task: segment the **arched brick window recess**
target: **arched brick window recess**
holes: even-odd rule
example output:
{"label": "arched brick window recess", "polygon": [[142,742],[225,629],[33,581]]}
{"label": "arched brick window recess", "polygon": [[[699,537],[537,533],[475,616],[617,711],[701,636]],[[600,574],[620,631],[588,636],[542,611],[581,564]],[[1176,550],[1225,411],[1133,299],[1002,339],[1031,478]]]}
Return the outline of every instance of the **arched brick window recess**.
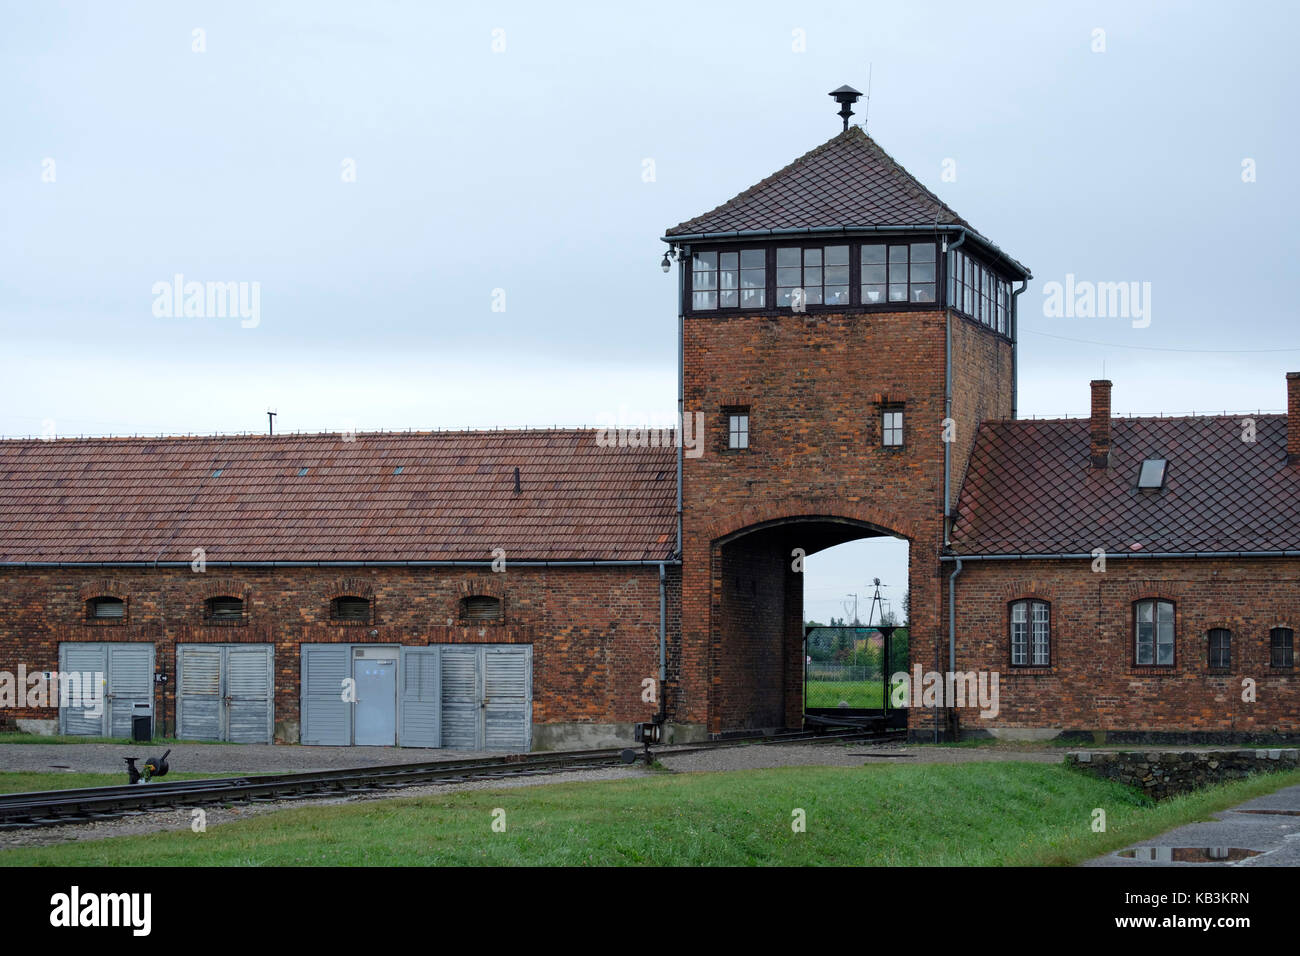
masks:
{"label": "arched brick window recess", "polygon": [[246,623],[247,618],[245,601],[242,597],[230,595],[218,595],[206,599],[204,606],[204,620],[205,624],[226,625],[237,625]]}
{"label": "arched brick window recess", "polygon": [[129,618],[129,595],[122,583],[114,579],[103,579],[85,583],[79,590],[83,608],[82,619],[84,623],[96,625],[119,625],[126,624]]}
{"label": "arched brick window recess", "polygon": [[473,624],[492,623],[500,623],[504,618],[503,602],[501,598],[487,595],[471,595],[460,600],[460,621]]}
{"label": "arched brick window recess", "polygon": [[368,597],[356,595],[341,595],[330,600],[330,622],[341,624],[357,624],[364,625],[373,623],[373,601]]}

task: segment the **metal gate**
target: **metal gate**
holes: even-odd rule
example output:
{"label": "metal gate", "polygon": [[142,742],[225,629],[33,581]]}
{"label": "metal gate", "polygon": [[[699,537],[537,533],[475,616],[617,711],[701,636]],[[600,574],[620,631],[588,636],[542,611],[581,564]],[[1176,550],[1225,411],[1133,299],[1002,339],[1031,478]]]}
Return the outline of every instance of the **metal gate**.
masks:
{"label": "metal gate", "polygon": [[526,751],[531,747],[532,646],[482,646],[445,646],[441,652],[441,703],[442,747],[462,749]]}
{"label": "metal gate", "polygon": [[179,645],[177,653],[177,736],[182,738],[250,743],[270,743],[273,735],[273,665],[272,648],[270,644],[206,645]]}
{"label": "metal gate", "polygon": [[129,643],[67,642],[59,646],[59,669],[62,674],[102,675],[102,706],[67,706],[59,709],[60,733],[67,735],[130,737],[132,709],[135,703],[147,703],[153,716],[154,676],[154,646],[150,643]]}

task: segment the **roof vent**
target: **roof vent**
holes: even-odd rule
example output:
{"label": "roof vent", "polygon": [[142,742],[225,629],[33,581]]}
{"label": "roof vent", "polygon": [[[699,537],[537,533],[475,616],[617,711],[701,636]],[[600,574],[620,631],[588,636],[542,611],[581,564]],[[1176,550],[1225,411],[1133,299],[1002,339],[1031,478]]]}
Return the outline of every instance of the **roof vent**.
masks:
{"label": "roof vent", "polygon": [[1142,462],[1139,474],[1138,483],[1138,489],[1159,489],[1163,487],[1166,471],[1167,459],[1159,458],[1148,458]]}
{"label": "roof vent", "polygon": [[298,477],[306,476],[308,472],[308,467],[302,467],[298,473]]}

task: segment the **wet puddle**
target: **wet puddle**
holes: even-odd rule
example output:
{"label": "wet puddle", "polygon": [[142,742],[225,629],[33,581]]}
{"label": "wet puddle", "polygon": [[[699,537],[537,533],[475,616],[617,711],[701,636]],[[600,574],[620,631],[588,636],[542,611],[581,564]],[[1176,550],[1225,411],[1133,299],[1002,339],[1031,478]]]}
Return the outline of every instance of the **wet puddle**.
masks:
{"label": "wet puddle", "polygon": [[1218,847],[1179,847],[1151,846],[1140,847],[1119,851],[1118,856],[1122,858],[1153,862],[1166,862],[1209,863],[1232,862],[1260,855],[1263,851],[1240,848]]}

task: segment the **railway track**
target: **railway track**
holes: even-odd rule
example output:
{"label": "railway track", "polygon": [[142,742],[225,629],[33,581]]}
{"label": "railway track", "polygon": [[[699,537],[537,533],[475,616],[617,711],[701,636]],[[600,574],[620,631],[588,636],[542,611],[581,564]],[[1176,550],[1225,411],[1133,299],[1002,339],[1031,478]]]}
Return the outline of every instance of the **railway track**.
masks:
{"label": "railway track", "polygon": [[[241,802],[264,802],[388,792],[410,786],[548,774],[606,767],[639,759],[642,753],[621,748],[593,750],[516,754],[493,757],[365,767],[330,771],[233,777],[171,782],[160,780],[141,784],[0,795],[0,830],[26,829],[137,816],[155,810]],[[836,732],[798,732],[726,739],[695,744],[655,747],[653,755],[675,755],[755,743],[778,744],[803,743],[866,742],[901,739],[898,732],[855,729]]]}

